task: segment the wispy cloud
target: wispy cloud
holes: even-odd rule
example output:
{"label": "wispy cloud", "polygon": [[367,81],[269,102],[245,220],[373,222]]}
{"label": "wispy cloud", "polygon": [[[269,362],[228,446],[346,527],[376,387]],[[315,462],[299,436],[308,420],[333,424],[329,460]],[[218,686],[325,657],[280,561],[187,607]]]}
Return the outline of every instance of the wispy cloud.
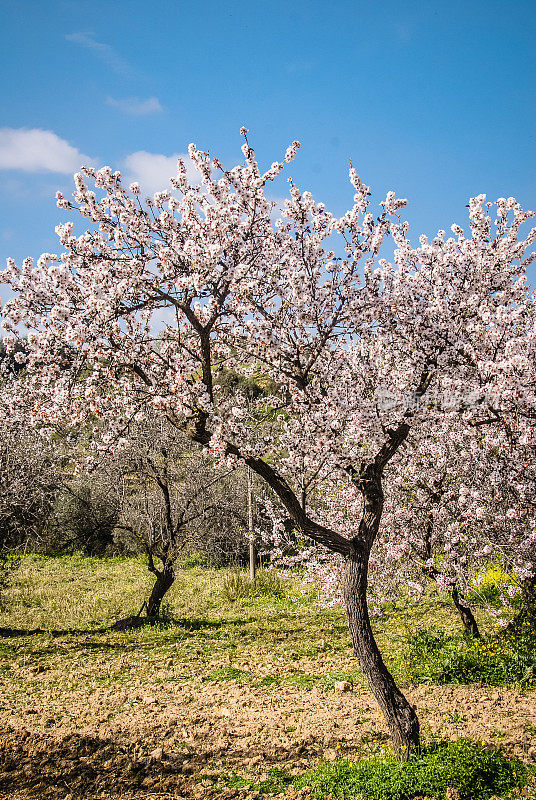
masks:
{"label": "wispy cloud", "polygon": [[90,33],[76,32],[75,33],[67,34],[65,38],[69,41],[92,51],[96,56],[110,67],[115,72],[122,75],[130,75],[134,72],[132,66],[118,54],[116,50],[109,44],[98,42]]}
{"label": "wispy cloud", "polygon": [[94,164],[93,159],[86,156],[52,131],[39,129],[26,129],[0,128],[0,169],[10,169],[33,173],[40,172],[52,172],[64,174],[71,174],[79,169],[82,164]]}
{"label": "wispy cloud", "polygon": [[188,179],[195,184],[199,182],[200,176],[187,154],[173,154],[169,156],[142,151],[138,151],[128,155],[125,159],[126,172],[125,177],[130,181],[138,182],[144,194],[152,194],[158,191],[170,189],[169,178],[175,176],[177,172],[177,161],[180,157],[185,163]]}
{"label": "wispy cloud", "polygon": [[106,100],[106,104],[116,109],[125,114],[136,116],[140,116],[162,112],[163,108],[157,97],[151,97],[146,99],[142,99],[135,97],[118,99],[109,96]]}

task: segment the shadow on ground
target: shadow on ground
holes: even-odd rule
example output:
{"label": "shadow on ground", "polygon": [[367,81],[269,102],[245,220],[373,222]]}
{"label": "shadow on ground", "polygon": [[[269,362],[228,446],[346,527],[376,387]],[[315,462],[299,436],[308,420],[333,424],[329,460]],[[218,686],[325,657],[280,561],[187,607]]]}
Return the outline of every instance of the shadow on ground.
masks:
{"label": "shadow on ground", "polygon": [[[163,747],[157,747],[150,753],[142,754],[139,745],[120,743],[109,738],[75,734],[69,734],[61,738],[49,734],[32,732],[8,727],[0,736],[0,800],[135,800],[212,800],[248,800],[259,799],[259,794],[248,785],[237,789],[221,784],[209,766],[213,756],[227,753],[226,746],[213,751],[201,745],[186,752],[174,753]],[[239,744],[234,748],[228,774],[233,774],[236,767],[242,767],[253,755],[255,763],[263,762],[262,771],[279,762],[281,758],[306,754],[307,748],[301,746],[295,754],[276,746],[268,752],[259,745],[253,749]]]}
{"label": "shadow on ground", "polygon": [[252,619],[212,620],[193,618],[173,618],[167,619],[131,616],[120,620],[107,627],[78,629],[72,628],[65,629],[21,628],[14,628],[0,627],[0,638],[13,638],[37,635],[46,635],[54,637],[102,635],[106,633],[136,630],[141,628],[157,626],[167,631],[177,626],[189,632],[196,632],[205,629],[214,629],[228,626],[247,625]]}
{"label": "shadow on ground", "polygon": [[14,797],[57,800],[72,798],[130,797],[154,794],[180,796],[190,778],[184,773],[196,773],[195,759],[184,765],[184,755],[180,760],[167,756],[137,757],[133,750],[107,739],[71,734],[61,740],[49,735],[10,729],[0,734],[0,798]]}

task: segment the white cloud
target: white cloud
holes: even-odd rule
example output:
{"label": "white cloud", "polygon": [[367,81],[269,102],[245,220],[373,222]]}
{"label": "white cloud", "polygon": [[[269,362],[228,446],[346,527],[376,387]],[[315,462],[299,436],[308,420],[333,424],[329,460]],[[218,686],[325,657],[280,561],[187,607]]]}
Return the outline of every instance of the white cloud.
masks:
{"label": "white cloud", "polygon": [[143,194],[153,194],[170,188],[169,178],[177,175],[177,161],[180,157],[184,161],[189,181],[193,183],[199,183],[200,176],[187,154],[175,154],[168,156],[161,154],[150,153],[146,151],[138,151],[128,155],[125,159],[126,172],[125,177],[129,183],[134,181],[139,183]]}
{"label": "white cloud", "polygon": [[121,75],[132,75],[133,71],[131,65],[118,54],[112,46],[95,40],[92,35],[88,33],[79,32],[77,33],[68,34],[64,37],[69,41],[90,50],[114,71]]}
{"label": "white cloud", "polygon": [[160,103],[157,97],[151,97],[144,100],[134,97],[121,99],[117,99],[112,97],[107,97],[106,104],[117,109],[123,113],[136,116],[140,116],[149,114],[162,112],[163,108]]}
{"label": "white cloud", "polygon": [[82,164],[93,164],[93,160],[83,154],[77,149],[51,131],[39,129],[26,129],[0,128],[0,169],[14,169],[29,172],[51,172],[67,174],[71,174],[79,169]]}

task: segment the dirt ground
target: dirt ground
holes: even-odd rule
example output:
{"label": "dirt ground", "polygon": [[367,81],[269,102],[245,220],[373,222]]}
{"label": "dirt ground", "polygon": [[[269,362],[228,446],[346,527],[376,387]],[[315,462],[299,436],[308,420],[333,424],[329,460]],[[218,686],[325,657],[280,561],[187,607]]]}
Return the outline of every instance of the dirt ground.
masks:
{"label": "dirt ground", "polygon": [[[37,691],[31,695],[23,691],[1,704],[0,798],[14,800],[101,798],[139,800],[178,798],[230,798],[251,799],[260,796],[248,785],[268,777],[270,768],[279,767],[293,775],[302,773],[322,758],[331,760],[358,752],[376,752],[388,744],[384,723],[371,694],[360,689],[344,692],[334,689],[279,687],[271,691],[229,683],[201,681],[150,683],[134,688],[98,688],[90,692],[74,688],[67,693],[38,686],[41,675],[32,675]],[[418,709],[425,738],[438,735],[456,738],[461,736],[496,745],[530,763],[536,762],[536,692],[469,687],[416,686],[406,692]],[[263,796],[297,797],[292,787],[284,794]],[[242,786],[233,789],[236,775],[243,777]]]}

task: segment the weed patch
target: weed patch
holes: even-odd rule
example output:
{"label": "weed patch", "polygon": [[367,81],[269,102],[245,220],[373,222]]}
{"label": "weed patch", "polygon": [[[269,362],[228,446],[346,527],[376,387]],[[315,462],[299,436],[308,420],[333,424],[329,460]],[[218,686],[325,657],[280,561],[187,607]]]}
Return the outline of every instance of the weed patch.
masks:
{"label": "weed patch", "polygon": [[243,670],[230,666],[214,670],[201,678],[202,682],[206,682],[210,681],[214,682],[225,681],[233,681],[239,684],[248,684],[252,682],[253,678],[252,673],[246,670]]}
{"label": "weed patch", "polygon": [[276,571],[262,570],[257,571],[255,581],[251,582],[248,571],[235,569],[225,573],[221,586],[221,591],[224,598],[232,603],[246,598],[259,597],[284,598],[287,590],[286,583]]}
{"label": "weed patch", "polygon": [[267,771],[266,778],[260,781],[251,780],[242,776],[233,774],[225,780],[225,785],[229,788],[238,789],[249,788],[249,790],[256,792],[261,795],[270,794],[270,795],[279,794],[285,791],[288,786],[292,783],[292,779],[285,770],[278,768],[271,768]]}
{"label": "weed patch", "polygon": [[322,800],[327,796],[339,797],[348,800],[363,798],[367,800],[404,800],[418,796],[446,800],[453,795],[453,789],[461,800],[487,800],[493,795],[501,795],[526,783],[527,768],[518,761],[505,757],[500,751],[488,749],[467,740],[431,745],[404,763],[391,755],[378,756],[357,762],[342,760],[323,765],[302,775],[295,783],[296,788],[310,787],[312,800]]}
{"label": "weed patch", "polygon": [[476,640],[463,634],[448,634],[443,631],[421,631],[412,637],[403,658],[406,679],[412,683],[433,683],[437,684],[478,682],[496,686],[519,685],[529,688],[536,686],[536,652],[534,646],[536,632],[533,625],[526,620],[515,629]]}

